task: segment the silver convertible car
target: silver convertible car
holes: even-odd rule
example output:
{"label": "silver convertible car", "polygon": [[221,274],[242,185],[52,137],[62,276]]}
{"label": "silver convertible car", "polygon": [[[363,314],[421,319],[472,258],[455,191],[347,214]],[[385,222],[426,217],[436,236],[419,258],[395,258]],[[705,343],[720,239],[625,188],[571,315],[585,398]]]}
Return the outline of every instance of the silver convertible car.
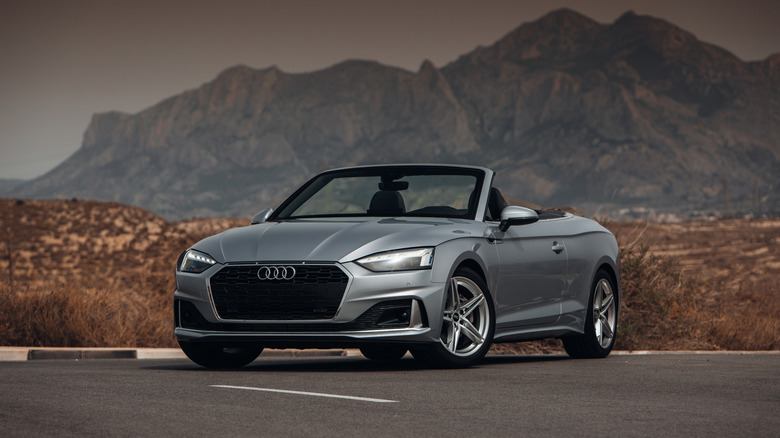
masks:
{"label": "silver convertible car", "polygon": [[175,334],[183,351],[192,361],[206,367],[241,367],[256,359],[264,348],[357,348],[370,360],[396,360],[409,351],[418,361],[433,367],[467,367],[480,361],[493,343],[560,337],[570,357],[597,358],[608,356],[615,342],[620,300],[619,250],[614,235],[594,221],[563,212],[510,206],[493,183],[494,172],[482,167],[443,165],[382,165],[339,169],[323,172],[305,183],[275,210],[264,210],[254,217],[251,226],[232,229],[203,240],[181,254],[176,265],[176,288],[174,300]]}

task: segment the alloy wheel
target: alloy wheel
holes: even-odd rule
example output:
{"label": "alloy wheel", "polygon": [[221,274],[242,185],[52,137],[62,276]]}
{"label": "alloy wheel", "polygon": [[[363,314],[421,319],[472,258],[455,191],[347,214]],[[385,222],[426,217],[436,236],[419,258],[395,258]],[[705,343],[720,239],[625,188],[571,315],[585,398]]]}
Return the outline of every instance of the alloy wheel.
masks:
{"label": "alloy wheel", "polygon": [[602,348],[606,348],[610,346],[615,333],[616,317],[616,303],[611,284],[607,279],[602,278],[596,286],[593,304],[593,320],[596,338],[597,341]]}
{"label": "alloy wheel", "polygon": [[458,356],[468,356],[479,350],[488,336],[490,329],[489,307],[486,297],[478,285],[473,281],[465,277],[456,276],[451,279],[443,317],[443,327],[441,341],[444,347],[452,354]]}

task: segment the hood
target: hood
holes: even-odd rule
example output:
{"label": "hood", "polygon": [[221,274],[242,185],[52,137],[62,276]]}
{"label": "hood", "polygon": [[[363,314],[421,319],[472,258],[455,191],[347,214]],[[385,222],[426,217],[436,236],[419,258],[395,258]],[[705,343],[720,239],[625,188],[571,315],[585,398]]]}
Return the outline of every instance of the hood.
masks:
{"label": "hood", "polygon": [[299,261],[346,262],[379,252],[412,247],[435,246],[452,239],[482,236],[486,224],[471,221],[455,219],[409,218],[396,219],[387,218],[367,221],[322,221],[304,220],[280,222],[272,222],[229,230],[198,242],[193,248],[206,253],[221,263],[259,261],[295,262]]}

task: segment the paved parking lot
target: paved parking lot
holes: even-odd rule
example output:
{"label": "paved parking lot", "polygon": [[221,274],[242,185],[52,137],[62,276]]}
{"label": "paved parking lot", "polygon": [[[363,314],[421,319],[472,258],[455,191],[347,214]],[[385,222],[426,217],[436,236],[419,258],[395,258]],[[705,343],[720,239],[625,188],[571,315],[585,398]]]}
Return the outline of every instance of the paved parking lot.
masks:
{"label": "paved parking lot", "polygon": [[604,360],[572,360],[562,356],[489,357],[480,366],[462,370],[432,370],[419,368],[416,362],[408,358],[393,364],[382,364],[350,356],[262,357],[242,370],[214,371],[203,369],[184,359],[130,360],[40,360],[0,363],[0,428],[5,436],[56,435],[123,435],[341,436],[365,432],[376,436],[466,434],[481,436],[595,434],[626,436],[776,436],[780,426],[780,354],[656,354],[652,355],[614,355]]}

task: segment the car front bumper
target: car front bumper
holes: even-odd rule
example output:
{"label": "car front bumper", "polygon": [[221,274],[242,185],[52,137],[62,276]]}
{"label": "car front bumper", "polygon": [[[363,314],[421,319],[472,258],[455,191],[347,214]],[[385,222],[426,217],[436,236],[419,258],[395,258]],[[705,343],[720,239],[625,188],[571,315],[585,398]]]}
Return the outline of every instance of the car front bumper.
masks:
{"label": "car front bumper", "polygon": [[180,342],[252,342],[275,348],[324,348],[347,347],[376,342],[412,344],[437,342],[439,338],[446,283],[431,282],[431,270],[387,272],[373,272],[353,263],[330,264],[338,267],[349,277],[335,316],[325,319],[275,319],[271,320],[222,318],[215,303],[211,280],[226,265],[216,265],[199,274],[177,272],[177,287],[174,296],[175,335]]}

